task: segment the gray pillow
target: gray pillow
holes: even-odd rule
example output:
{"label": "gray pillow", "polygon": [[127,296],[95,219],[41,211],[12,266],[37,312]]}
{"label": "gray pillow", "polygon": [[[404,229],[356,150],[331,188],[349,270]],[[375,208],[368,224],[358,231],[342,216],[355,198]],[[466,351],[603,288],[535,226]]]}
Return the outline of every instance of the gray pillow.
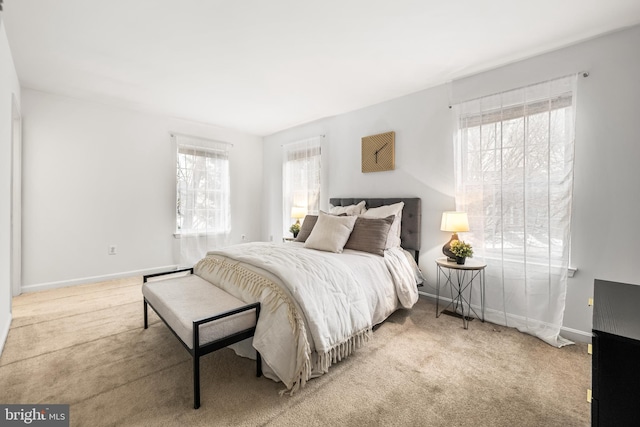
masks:
{"label": "gray pillow", "polygon": [[317,221],[318,217],[317,215],[306,215],[301,225],[300,230],[295,240],[297,242],[305,242],[309,236]]}
{"label": "gray pillow", "polygon": [[369,209],[361,215],[368,218],[385,218],[390,215],[396,215],[387,238],[386,249],[393,247],[401,247],[401,225],[402,211],[404,206],[404,202],[399,202],[391,205],[385,205],[378,207]]}
{"label": "gray pillow", "polygon": [[383,257],[389,231],[396,215],[392,215],[385,218],[372,218],[358,217],[351,234],[344,248],[367,252],[382,256]]}

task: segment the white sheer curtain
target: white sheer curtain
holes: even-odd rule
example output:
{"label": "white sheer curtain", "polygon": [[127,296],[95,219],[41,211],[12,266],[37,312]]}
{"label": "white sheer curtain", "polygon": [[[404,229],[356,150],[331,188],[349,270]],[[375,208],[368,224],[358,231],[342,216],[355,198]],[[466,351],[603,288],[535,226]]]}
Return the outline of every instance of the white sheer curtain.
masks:
{"label": "white sheer curtain", "polygon": [[559,336],[564,314],[570,247],[570,232],[573,182],[575,97],[576,75],[466,102],[455,106],[457,129],[455,140],[456,209],[468,212],[471,231],[462,238],[474,246],[474,256],[486,260],[486,318],[492,322],[518,328],[558,347],[572,343]]}
{"label": "white sheer curtain", "polygon": [[230,218],[230,192],[229,149],[231,144],[183,135],[172,135],[177,148],[176,176],[177,180],[176,203],[176,234],[180,243],[180,265],[192,266],[210,250],[228,245],[231,225]]}
{"label": "white sheer curtain", "polygon": [[283,236],[290,235],[289,228],[295,221],[291,217],[292,208],[301,208],[309,214],[318,214],[319,209],[321,182],[321,149],[323,137],[319,136],[283,145]]}

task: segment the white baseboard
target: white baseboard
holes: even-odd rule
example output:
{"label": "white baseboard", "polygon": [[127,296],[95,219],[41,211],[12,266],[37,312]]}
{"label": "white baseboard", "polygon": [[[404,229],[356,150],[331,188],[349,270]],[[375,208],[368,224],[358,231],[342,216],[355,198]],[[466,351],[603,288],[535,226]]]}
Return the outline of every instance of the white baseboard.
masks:
{"label": "white baseboard", "polygon": [[22,292],[27,293],[70,286],[94,283],[112,280],[134,276],[138,276],[173,270],[177,268],[177,265],[170,265],[168,266],[158,267],[131,271],[104,275],[87,277],[67,280],[62,281],[42,283],[38,284],[28,285],[22,287]]}
{"label": "white baseboard", "polygon": [[[586,343],[591,343],[592,333],[571,328],[566,327],[562,326],[560,330],[561,332],[561,336],[572,341],[576,341]],[[418,291],[420,295],[436,301],[436,295],[422,291]],[[446,306],[452,299],[440,296],[440,300],[444,301]],[[475,305],[471,305],[475,310],[479,312],[480,307]],[[508,317],[521,318],[521,316],[517,316],[512,314],[508,314]],[[491,311],[495,313],[500,313],[495,310],[486,309],[485,312]]]}
{"label": "white baseboard", "polygon": [[587,332],[571,328],[563,327],[561,329],[561,335],[565,338],[570,339],[568,340],[575,341],[585,343],[591,343],[593,336],[591,332]]}
{"label": "white baseboard", "polygon": [[428,293],[424,291],[419,290],[418,293],[420,295],[426,297],[435,301],[436,297],[435,295]]}
{"label": "white baseboard", "polygon": [[12,314],[10,313],[9,312],[5,320],[6,321],[0,322],[0,355],[1,355],[9,332],[12,319]]}

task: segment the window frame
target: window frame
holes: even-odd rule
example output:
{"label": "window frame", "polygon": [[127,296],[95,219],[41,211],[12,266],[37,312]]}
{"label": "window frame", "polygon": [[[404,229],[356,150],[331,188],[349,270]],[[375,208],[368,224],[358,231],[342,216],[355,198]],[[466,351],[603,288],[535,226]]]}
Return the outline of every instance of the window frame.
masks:
{"label": "window frame", "polygon": [[[459,153],[462,172],[459,177],[460,181],[458,185],[467,193],[470,187],[478,187],[478,191],[487,186],[501,186],[501,199],[505,200],[502,192],[505,185],[504,174],[505,174],[504,157],[505,151],[520,147],[504,145],[505,137],[503,131],[507,127],[521,126],[523,139],[529,143],[530,121],[538,114],[550,115],[561,110],[565,120],[570,120],[575,113],[572,93],[565,93],[549,99],[526,102],[486,111],[461,115],[457,138],[460,143],[461,154]],[[530,247],[530,240],[534,234],[523,235],[520,243],[515,240],[509,241],[505,239],[504,221],[501,222],[502,228],[498,234],[500,242],[492,247],[488,243],[495,240],[487,237],[488,230],[485,222],[483,228],[484,258],[520,263],[520,258],[508,256],[509,248],[505,248],[505,242],[522,244],[518,246],[511,246],[512,249]],[[531,266],[548,264],[545,260],[549,258],[554,266],[562,256],[551,254],[551,247],[547,247],[549,254],[545,257],[529,254],[528,262]],[[494,136],[493,147],[484,140],[482,129],[495,124],[495,133],[500,135]],[[530,153],[525,153],[527,146],[526,142],[523,146],[523,157],[519,166],[508,170],[520,170],[525,176],[527,166],[526,161]],[[485,168],[484,154],[494,151],[494,171]],[[530,178],[524,178],[515,184],[523,185],[525,193],[529,191],[527,184],[532,184]],[[476,128],[478,133],[473,141],[469,142],[469,136],[463,137],[462,132],[471,132]],[[471,155],[479,155],[479,161],[476,157],[477,169],[472,169],[469,165]],[[488,206],[483,202],[483,221],[492,216],[486,211]],[[560,180],[549,178],[545,185],[549,185],[549,193],[555,181],[560,184]],[[495,179],[485,180],[486,174],[494,172],[498,175]],[[549,169],[553,168],[553,163],[549,160],[543,165]],[[519,219],[524,220],[528,215],[522,214]],[[511,221],[517,220],[516,215],[511,215]],[[476,179],[470,178],[470,175],[477,175]],[[477,145],[470,149],[469,144]],[[524,201],[522,208],[527,209]],[[570,249],[571,242],[566,243]],[[552,154],[548,149],[550,158]],[[500,214],[493,217],[499,218]],[[499,142],[503,143],[500,147]]]}
{"label": "window frame", "polygon": [[[230,232],[230,163],[228,153],[224,150],[176,142],[176,191],[174,237],[226,234]],[[181,213],[181,195],[187,193],[193,193],[197,203],[197,199],[204,199],[204,203],[213,199],[210,194],[218,194],[223,201],[222,207],[214,207],[194,208],[205,212],[205,218],[221,215],[224,217],[220,226],[212,225],[207,218],[204,222],[204,227],[184,229],[184,223],[185,211],[190,209],[185,209]],[[199,167],[199,172],[204,173],[205,189],[193,189],[187,188],[181,191],[181,183],[185,179],[180,177],[182,171],[194,171],[192,167],[181,167],[181,156],[185,156],[183,164],[187,162],[186,156],[194,156],[198,159],[204,159],[204,168]],[[226,175],[218,179],[221,187],[210,189],[209,184],[211,182],[210,169],[213,165],[208,164],[210,158],[224,163],[223,170],[214,172]],[[205,193],[202,197],[197,194]]]}

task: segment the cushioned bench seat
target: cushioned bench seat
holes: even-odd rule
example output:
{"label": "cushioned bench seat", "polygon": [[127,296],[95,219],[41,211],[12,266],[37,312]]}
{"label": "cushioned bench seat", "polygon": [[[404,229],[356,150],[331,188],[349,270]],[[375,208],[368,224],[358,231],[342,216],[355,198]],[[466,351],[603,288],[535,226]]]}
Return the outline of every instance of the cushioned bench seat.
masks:
{"label": "cushioned bench seat", "polygon": [[[186,345],[189,349],[193,349],[193,321],[203,319],[226,311],[243,307],[247,304],[222,290],[196,275],[190,275],[173,279],[148,282],[143,285],[142,291],[144,296],[155,311],[162,315],[163,319]],[[256,317],[254,311],[246,311],[205,324],[200,327],[199,338],[200,346],[250,328],[256,326]]]}
{"label": "cushioned bench seat", "polygon": [[[142,290],[144,298],[144,328],[148,327],[147,305],[151,306],[158,315],[192,355],[194,360],[194,408],[197,409],[200,405],[199,374],[199,358],[206,354],[253,336],[259,315],[260,303],[247,304],[196,275],[191,274],[168,279],[149,281],[149,279],[188,271],[193,274],[193,268],[144,276]],[[261,357],[257,353],[257,376],[261,376]]]}

